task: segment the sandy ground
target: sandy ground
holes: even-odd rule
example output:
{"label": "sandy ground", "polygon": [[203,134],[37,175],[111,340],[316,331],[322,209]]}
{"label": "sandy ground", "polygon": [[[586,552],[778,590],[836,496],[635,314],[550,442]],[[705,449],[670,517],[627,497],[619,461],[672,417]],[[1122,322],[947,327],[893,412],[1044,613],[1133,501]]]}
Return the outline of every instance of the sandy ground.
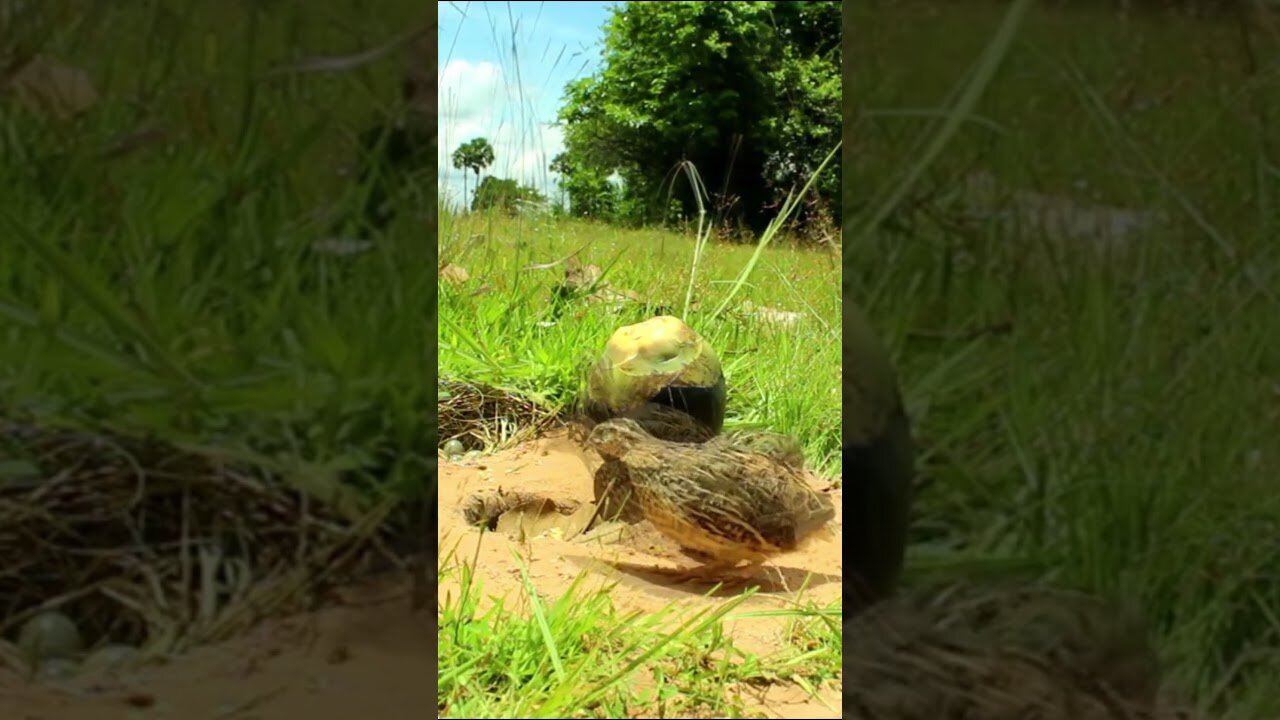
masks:
{"label": "sandy ground", "polygon": [[[646,523],[622,529],[622,537],[594,531],[564,540],[565,532],[526,533],[522,542],[518,530],[499,525],[498,532],[483,533],[467,524],[462,510],[472,497],[514,491],[547,499],[584,520],[591,515],[593,492],[592,468],[599,462],[559,432],[508,451],[459,461],[440,460],[440,508],[439,547],[445,552],[452,548],[469,562],[474,558],[485,595],[520,597],[522,583],[513,552],[526,559],[533,583],[543,597],[556,598],[586,569],[585,591],[610,582],[618,583],[610,595],[619,611],[655,611],[676,603],[692,608],[716,605],[741,592],[742,586],[721,591],[716,598],[703,597],[711,585],[677,579],[663,571],[697,565]],[[840,597],[842,562],[838,531],[836,538],[812,543],[799,551],[776,558],[750,583],[758,586],[758,594],[739,607],[741,611],[784,608],[793,602],[809,576],[804,596],[822,605]],[[840,688],[824,688],[819,701],[793,686],[778,684],[759,697],[759,708],[772,717],[805,718],[839,718]],[[786,619],[777,618],[730,619],[725,628],[740,648],[763,654],[777,648]],[[448,592],[457,598],[458,586],[445,581],[439,589],[441,600]],[[840,491],[834,491],[838,525],[841,519]]]}
{"label": "sandy ground", "polygon": [[0,672],[0,718],[7,720],[135,720],[170,718],[177,720],[269,720],[293,718],[316,720],[390,720],[432,716],[436,672],[435,627],[431,609],[411,613],[406,579],[399,577],[342,592],[337,606],[303,616],[267,622],[245,636],[220,645],[200,648],[167,663],[112,677],[80,678],[55,686],[32,684],[8,671]]}

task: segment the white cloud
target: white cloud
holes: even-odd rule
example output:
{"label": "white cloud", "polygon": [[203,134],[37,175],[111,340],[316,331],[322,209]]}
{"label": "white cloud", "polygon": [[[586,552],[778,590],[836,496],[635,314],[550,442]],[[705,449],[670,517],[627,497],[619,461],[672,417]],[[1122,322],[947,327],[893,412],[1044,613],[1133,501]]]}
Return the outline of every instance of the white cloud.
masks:
{"label": "white cloud", "polygon": [[[559,194],[556,178],[548,169],[551,159],[563,149],[563,135],[560,129],[549,124],[551,110],[537,106],[540,94],[533,88],[516,85],[496,63],[449,60],[439,72],[439,172],[438,185],[441,195],[450,203],[462,203],[464,171],[453,168],[451,156],[458,146],[477,137],[485,137],[494,148],[495,162],[483,173],[511,179],[534,187],[554,200]],[[475,187],[475,174],[469,174],[465,183],[468,200]]]}
{"label": "white cloud", "polygon": [[465,60],[451,60],[440,71],[438,77],[438,96],[442,121],[448,119],[457,122],[484,119],[493,109],[503,90],[503,70],[496,64],[489,62],[472,63]]}

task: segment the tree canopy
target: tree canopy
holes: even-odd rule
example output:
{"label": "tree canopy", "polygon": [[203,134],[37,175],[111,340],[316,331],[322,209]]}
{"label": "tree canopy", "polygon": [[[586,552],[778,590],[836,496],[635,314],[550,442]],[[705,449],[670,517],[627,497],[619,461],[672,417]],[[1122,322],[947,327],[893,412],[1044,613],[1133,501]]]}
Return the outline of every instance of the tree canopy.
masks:
{"label": "tree canopy", "polygon": [[[484,138],[475,138],[459,146],[452,155],[453,166],[457,169],[469,169],[476,173],[478,179],[481,171],[493,163],[495,156],[494,150],[488,140]],[[464,172],[464,198],[466,190],[466,176]]]}
{"label": "tree canopy", "polygon": [[499,209],[510,214],[518,213],[522,205],[545,203],[545,198],[534,188],[520,184],[512,179],[497,178],[492,175],[485,177],[478,186],[472,204],[472,211],[481,211],[491,209]]}
{"label": "tree canopy", "polygon": [[[840,139],[840,3],[824,2],[629,2],[614,9],[606,26],[602,68],[596,75],[568,84],[560,115],[565,131],[566,152],[553,162],[575,213],[623,215],[634,221],[661,219],[669,210],[668,191],[686,214],[697,211],[690,184],[671,175],[683,159],[693,163],[712,197],[712,211],[743,220],[754,229],[763,228],[789,190],[798,190]],[[829,165],[816,188],[827,213],[839,218],[839,165]],[[620,192],[604,179],[616,171],[625,183]]]}

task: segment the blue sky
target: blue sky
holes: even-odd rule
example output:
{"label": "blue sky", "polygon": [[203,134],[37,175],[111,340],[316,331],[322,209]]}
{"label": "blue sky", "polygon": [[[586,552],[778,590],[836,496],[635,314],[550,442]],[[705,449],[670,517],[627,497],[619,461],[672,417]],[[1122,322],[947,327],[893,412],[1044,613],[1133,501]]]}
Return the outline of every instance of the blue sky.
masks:
{"label": "blue sky", "polygon": [[[450,156],[459,145],[475,137],[486,137],[495,148],[495,162],[485,173],[515,179],[555,197],[559,194],[555,176],[547,168],[551,159],[564,148],[561,131],[550,125],[555,121],[565,83],[592,74],[598,67],[604,26],[613,2],[534,1],[482,2],[439,2],[439,188],[442,196],[455,203],[462,199],[463,171],[453,169]],[[465,183],[468,195],[474,191],[474,175]]]}

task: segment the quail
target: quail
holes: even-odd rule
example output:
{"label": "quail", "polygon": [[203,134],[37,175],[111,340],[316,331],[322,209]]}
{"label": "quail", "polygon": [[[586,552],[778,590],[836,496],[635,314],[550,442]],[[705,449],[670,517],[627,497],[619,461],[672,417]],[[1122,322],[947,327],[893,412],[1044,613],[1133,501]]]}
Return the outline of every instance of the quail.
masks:
{"label": "quail", "polygon": [[586,444],[607,461],[625,469],[626,480],[645,519],[678,544],[709,559],[696,575],[709,574],[747,563],[747,574],[775,555],[799,548],[804,542],[826,532],[835,514],[831,499],[808,486],[800,468],[727,439],[699,444],[680,443],[656,438],[631,418],[616,418],[593,427]]}

